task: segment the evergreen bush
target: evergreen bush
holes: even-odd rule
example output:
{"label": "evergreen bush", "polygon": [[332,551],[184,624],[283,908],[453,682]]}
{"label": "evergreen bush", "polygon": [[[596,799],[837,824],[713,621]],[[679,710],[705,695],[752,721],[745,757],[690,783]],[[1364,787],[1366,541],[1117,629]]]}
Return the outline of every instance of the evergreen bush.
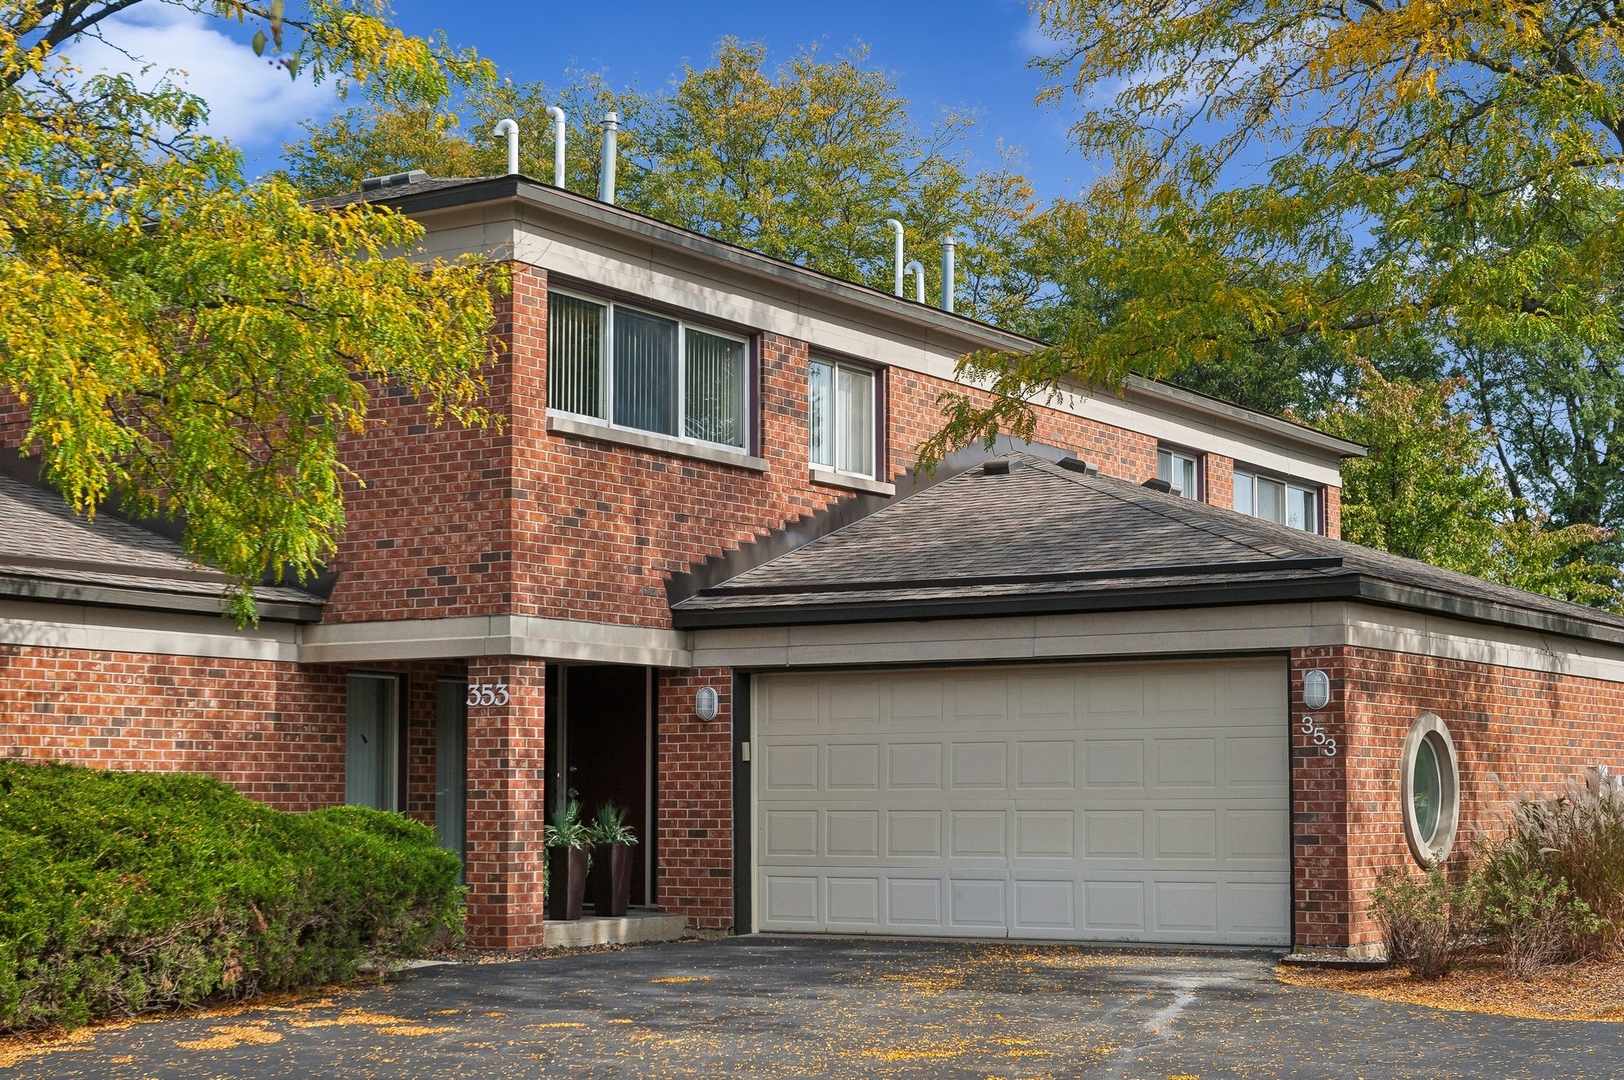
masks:
{"label": "evergreen bush", "polygon": [[0,761],[0,1031],[81,1024],[89,1020],[350,978],[364,959],[414,956],[461,932],[462,898],[456,854],[436,847],[431,829],[394,814],[348,806],[295,815],[264,807],[210,777],[180,773],[113,772],[68,765]]}

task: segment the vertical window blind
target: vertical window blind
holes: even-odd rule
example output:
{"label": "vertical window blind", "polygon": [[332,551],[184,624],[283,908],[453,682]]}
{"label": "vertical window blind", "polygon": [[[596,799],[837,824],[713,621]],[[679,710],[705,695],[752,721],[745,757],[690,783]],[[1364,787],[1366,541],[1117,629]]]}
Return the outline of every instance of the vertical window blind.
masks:
{"label": "vertical window blind", "polygon": [[614,313],[613,399],[614,403],[613,422],[629,427],[671,435],[677,435],[678,387],[677,323],[617,307]]}
{"label": "vertical window blind", "polygon": [[744,446],[746,407],[744,390],[746,361],[743,343],[689,328],[685,331],[686,397],[685,434],[691,438],[734,446]]}
{"label": "vertical window blind", "polygon": [[618,426],[748,449],[750,432],[747,347],[743,341],[682,325],[677,321],[613,304],[599,303],[561,293],[549,293],[549,329],[548,404],[550,409],[605,420]]}
{"label": "vertical window blind", "polygon": [[603,394],[602,362],[606,306],[573,297],[552,293],[548,303],[549,339],[548,366],[548,405],[552,409],[603,419],[607,419]]}

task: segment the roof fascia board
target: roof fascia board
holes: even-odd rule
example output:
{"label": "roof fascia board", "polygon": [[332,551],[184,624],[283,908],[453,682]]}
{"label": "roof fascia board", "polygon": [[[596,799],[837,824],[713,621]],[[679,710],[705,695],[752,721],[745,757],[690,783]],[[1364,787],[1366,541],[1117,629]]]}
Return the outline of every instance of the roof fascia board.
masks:
{"label": "roof fascia board", "polygon": [[673,626],[690,630],[761,626],[921,620],[1017,615],[1103,612],[1179,607],[1205,607],[1359,599],[1386,606],[1445,615],[1472,622],[1500,625],[1611,645],[1624,645],[1624,629],[1568,617],[1386,582],[1361,574],[1347,573],[1316,580],[1237,584],[1216,583],[1142,590],[1126,589],[1084,594],[885,601],[863,604],[805,605],[777,608],[752,608],[723,611],[673,609]]}
{"label": "roof fascia board", "polygon": [[[103,607],[127,608],[189,614],[223,615],[224,607],[218,594],[207,595],[162,592],[129,587],[80,584],[0,575],[0,595],[30,600]],[[255,603],[261,620],[303,623],[314,623],[321,619],[322,606],[319,602],[306,604],[260,598]]]}
{"label": "roof fascia board", "polygon": [[1125,391],[1128,398],[1140,397],[1177,405],[1186,410],[1205,415],[1219,414],[1232,422],[1267,434],[1275,438],[1308,444],[1340,457],[1365,457],[1368,452],[1366,447],[1358,443],[1329,435],[1306,426],[1247,409],[1167,383],[1151,380],[1138,375],[1130,375]]}

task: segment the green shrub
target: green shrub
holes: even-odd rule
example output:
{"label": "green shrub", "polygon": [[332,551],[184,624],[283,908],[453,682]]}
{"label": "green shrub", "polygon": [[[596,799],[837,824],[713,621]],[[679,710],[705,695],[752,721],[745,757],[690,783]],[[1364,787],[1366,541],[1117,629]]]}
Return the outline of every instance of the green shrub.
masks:
{"label": "green shrub", "polygon": [[1427,979],[1438,979],[1448,974],[1469,948],[1480,915],[1474,880],[1452,883],[1443,867],[1435,864],[1419,877],[1403,868],[1391,866],[1381,871],[1371,897],[1372,911],[1387,940],[1389,961],[1405,965],[1413,975]]}
{"label": "green shrub", "polygon": [[350,807],[291,815],[257,804],[213,778],[189,774],[123,773],[69,766],[0,762],[0,1032],[83,1021],[347,978],[365,958],[410,956],[460,932],[462,915],[457,856],[434,845],[432,830],[397,815]]}

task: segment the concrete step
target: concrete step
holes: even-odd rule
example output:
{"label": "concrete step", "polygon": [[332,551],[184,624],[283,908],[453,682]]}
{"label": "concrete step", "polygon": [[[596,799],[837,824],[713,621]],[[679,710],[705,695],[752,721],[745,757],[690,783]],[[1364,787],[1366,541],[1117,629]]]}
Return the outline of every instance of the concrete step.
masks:
{"label": "concrete step", "polygon": [[626,916],[618,918],[600,918],[589,914],[576,921],[545,921],[543,928],[543,946],[547,948],[584,947],[599,945],[678,940],[683,937],[687,927],[687,919],[684,915],[650,911],[630,911]]}

